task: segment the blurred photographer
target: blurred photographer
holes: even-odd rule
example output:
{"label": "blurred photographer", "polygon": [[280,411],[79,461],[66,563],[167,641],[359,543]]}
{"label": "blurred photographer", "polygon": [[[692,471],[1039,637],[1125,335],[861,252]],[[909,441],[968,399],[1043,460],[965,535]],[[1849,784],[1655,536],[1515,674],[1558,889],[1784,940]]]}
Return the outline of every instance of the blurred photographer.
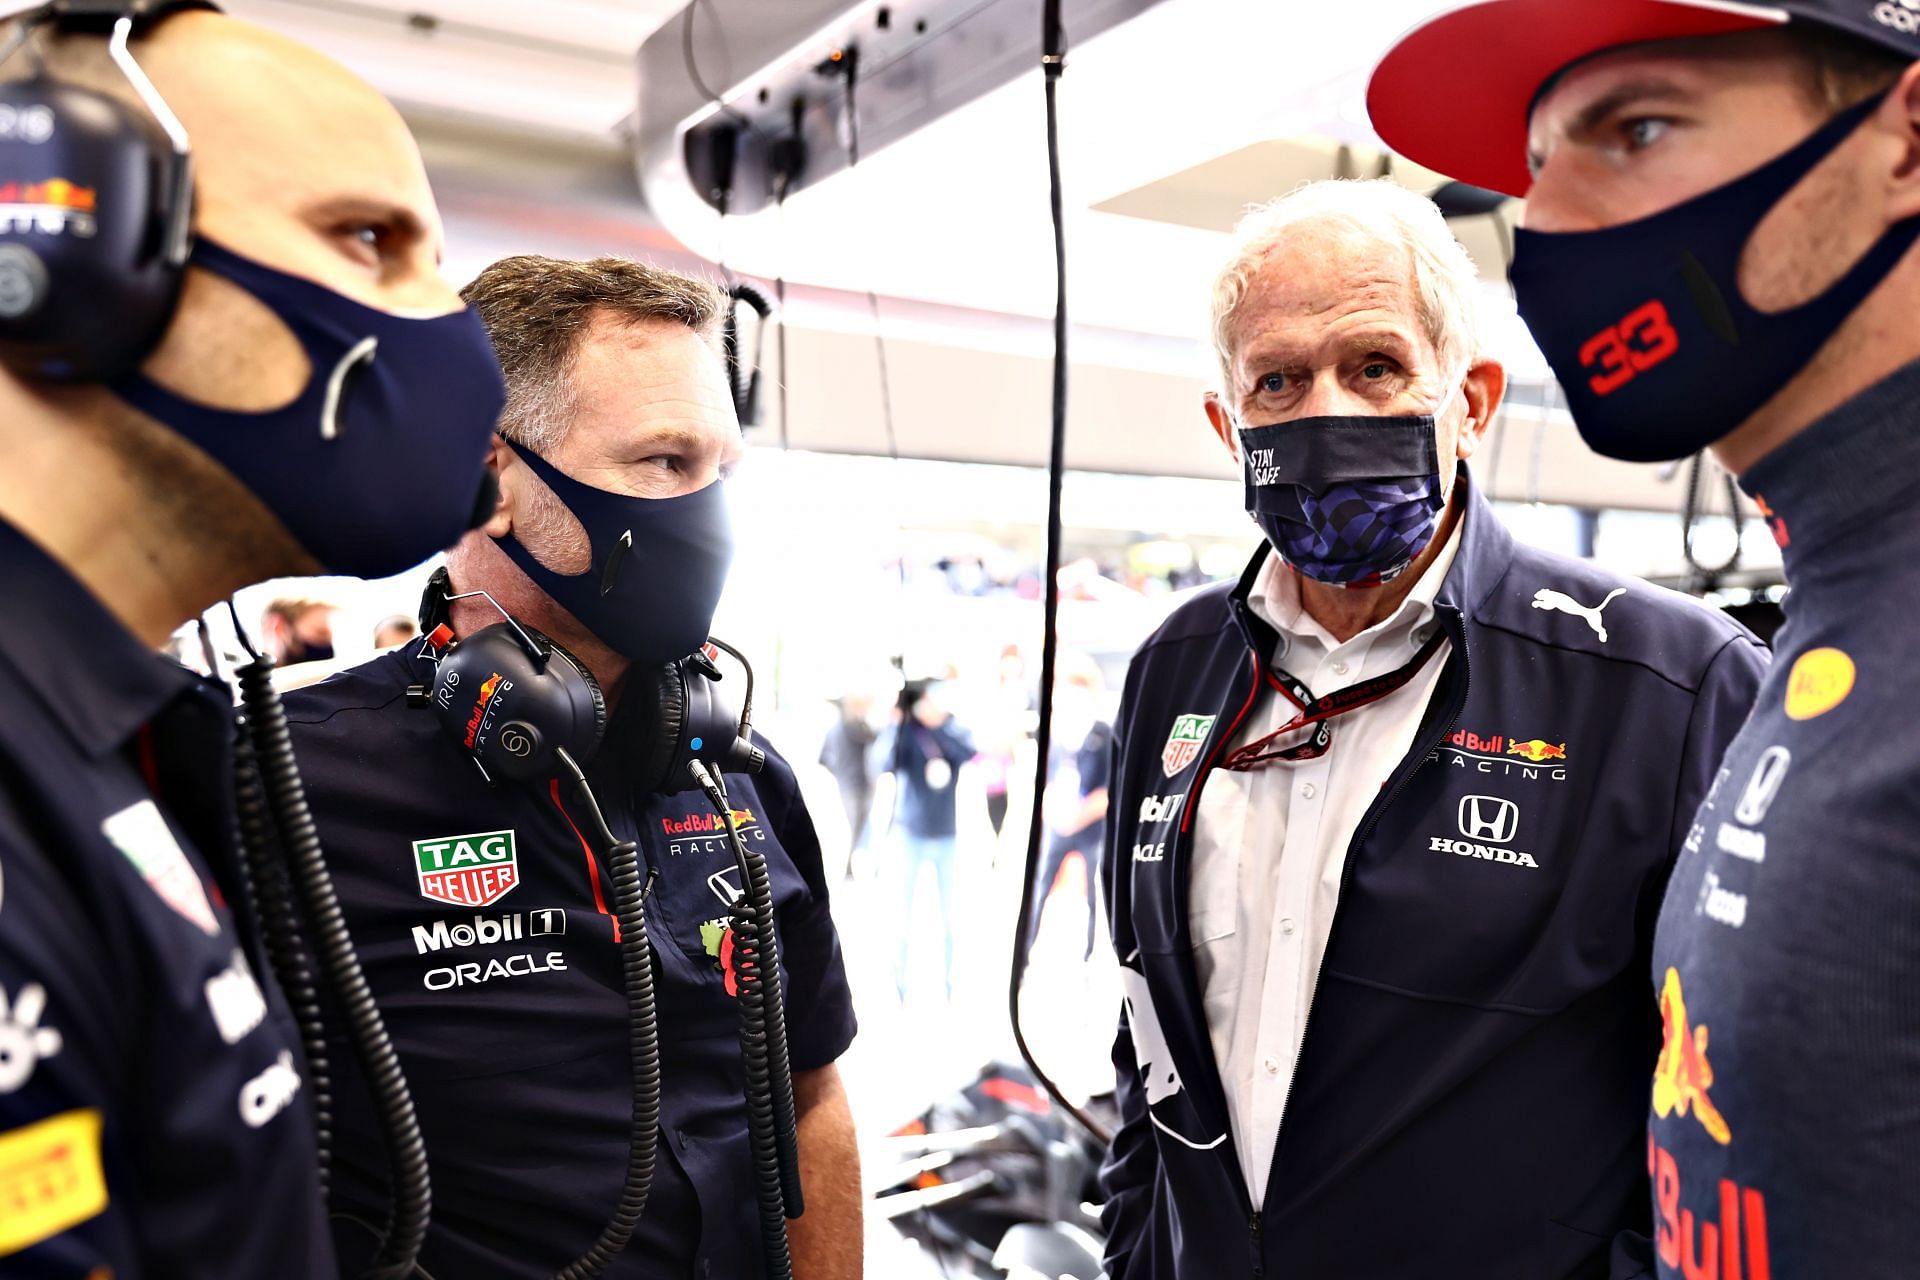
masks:
{"label": "blurred photographer", "polygon": [[891,723],[874,747],[882,771],[895,775],[895,822],[901,833],[903,890],[902,933],[895,975],[899,997],[905,1002],[911,952],[913,908],[922,868],[931,868],[938,893],[945,991],[948,1001],[953,994],[953,883],[957,841],[956,784],[960,768],[976,754],[973,739],[942,706],[938,683],[911,679],[901,689]]}

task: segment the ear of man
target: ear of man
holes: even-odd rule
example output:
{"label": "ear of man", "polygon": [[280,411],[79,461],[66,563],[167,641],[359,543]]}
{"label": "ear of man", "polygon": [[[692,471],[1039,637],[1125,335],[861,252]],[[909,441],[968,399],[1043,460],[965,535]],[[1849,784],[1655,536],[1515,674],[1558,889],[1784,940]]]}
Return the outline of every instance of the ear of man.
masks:
{"label": "ear of man", "polygon": [[1456,456],[1463,460],[1471,458],[1485,438],[1506,392],[1507,379],[1504,367],[1496,361],[1483,358],[1475,362],[1467,371],[1462,386],[1465,409],[1456,444]]}
{"label": "ear of man", "polygon": [[1223,402],[1218,392],[1206,391],[1203,397],[1203,408],[1212,430],[1221,441],[1236,464],[1240,462],[1240,453],[1237,428],[1232,414]]}
{"label": "ear of man", "polygon": [[1920,62],[1915,62],[1902,75],[1877,112],[1877,122],[1893,143],[1891,152],[1893,163],[1885,178],[1888,200],[1885,221],[1889,226],[1920,214]]}

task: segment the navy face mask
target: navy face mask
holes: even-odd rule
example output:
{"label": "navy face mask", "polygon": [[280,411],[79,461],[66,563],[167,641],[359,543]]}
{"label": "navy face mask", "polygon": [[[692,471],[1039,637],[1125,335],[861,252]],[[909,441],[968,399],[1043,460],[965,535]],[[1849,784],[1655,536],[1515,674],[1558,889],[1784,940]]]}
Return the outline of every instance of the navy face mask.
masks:
{"label": "navy face mask", "polygon": [[1572,416],[1588,445],[1602,454],[1631,462],[1684,458],[1730,434],[1793,379],[1920,237],[1920,217],[1895,225],[1826,293],[1800,306],[1769,315],[1747,304],[1737,286],[1740,255],[1759,224],[1787,193],[1845,140],[1879,104],[1874,100],[1843,113],[1791,150],[1739,179],[1648,218],[1604,230],[1568,233],[1518,231],[1511,275],[1519,310],[1566,392]]}
{"label": "navy face mask", "polygon": [[706,641],[732,559],[732,535],[722,486],[718,481],[692,493],[672,498],[643,498],[611,492],[573,480],[528,449],[512,443],[515,451],[579,521],[590,539],[592,564],[586,574],[562,575],[543,566],[511,532],[498,544],[531,580],[613,650],[637,663],[660,664],[683,659]]}
{"label": "navy face mask", "polygon": [[1325,583],[1355,587],[1377,586],[1402,574],[1433,537],[1445,502],[1440,485],[1435,417],[1322,416],[1239,430],[1247,508],[1278,554],[1301,574]]}
{"label": "navy face mask", "polygon": [[426,319],[400,317],[365,306],[313,282],[253,262],[202,238],[189,261],[238,285],[274,312],[301,344],[311,365],[308,383],[298,396],[280,408],[258,413],[221,410],[183,398],[137,372],[112,385],[115,395],[198,446],[248,488],[327,572],[372,578],[400,572],[445,549],[491,514],[496,493],[485,465],[489,442],[506,395],[500,369],[480,321],[470,309]]}

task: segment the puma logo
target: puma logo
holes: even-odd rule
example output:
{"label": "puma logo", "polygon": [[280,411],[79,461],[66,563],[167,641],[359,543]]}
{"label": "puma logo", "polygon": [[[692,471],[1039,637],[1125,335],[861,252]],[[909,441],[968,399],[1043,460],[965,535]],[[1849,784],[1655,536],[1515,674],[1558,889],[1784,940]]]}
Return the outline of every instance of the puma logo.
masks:
{"label": "puma logo", "polygon": [[1601,614],[1615,598],[1625,593],[1626,588],[1615,588],[1596,606],[1591,607],[1585,606],[1564,593],[1549,589],[1542,589],[1536,592],[1532,601],[1532,607],[1537,609],[1563,612],[1583,618],[1591,627],[1602,644],[1608,642],[1608,634]]}

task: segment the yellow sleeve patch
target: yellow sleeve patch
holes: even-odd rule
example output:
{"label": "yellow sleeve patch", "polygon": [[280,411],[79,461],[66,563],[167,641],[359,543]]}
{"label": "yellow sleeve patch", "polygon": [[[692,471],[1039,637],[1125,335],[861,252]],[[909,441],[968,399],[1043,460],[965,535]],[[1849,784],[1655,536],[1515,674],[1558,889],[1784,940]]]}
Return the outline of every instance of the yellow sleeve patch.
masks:
{"label": "yellow sleeve patch", "polygon": [[101,1162],[102,1117],[97,1109],[79,1109],[0,1135],[0,1257],[16,1253],[100,1214],[109,1202]]}

